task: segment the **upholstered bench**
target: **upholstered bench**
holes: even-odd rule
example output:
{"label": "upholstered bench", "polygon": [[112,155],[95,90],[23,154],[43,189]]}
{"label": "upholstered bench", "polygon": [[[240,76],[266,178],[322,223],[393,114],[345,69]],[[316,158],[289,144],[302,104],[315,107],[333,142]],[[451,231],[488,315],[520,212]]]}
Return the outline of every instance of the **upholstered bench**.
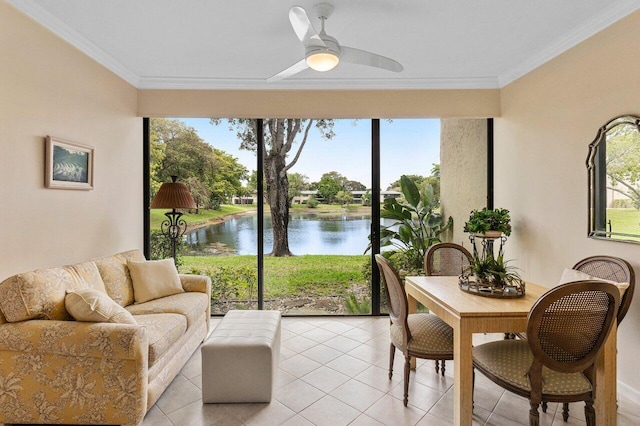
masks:
{"label": "upholstered bench", "polygon": [[233,310],[228,312],[214,330],[211,335],[201,347],[202,355],[202,387],[203,403],[224,403],[271,402],[273,384],[278,365],[281,335],[280,328],[281,316],[279,311],[241,310]]}

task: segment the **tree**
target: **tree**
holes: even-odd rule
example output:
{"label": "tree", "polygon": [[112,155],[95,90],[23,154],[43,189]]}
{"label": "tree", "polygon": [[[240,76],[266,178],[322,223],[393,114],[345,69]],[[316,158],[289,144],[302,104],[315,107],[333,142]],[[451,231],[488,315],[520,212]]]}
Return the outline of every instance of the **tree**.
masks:
{"label": "tree", "polygon": [[212,181],[212,198],[219,203],[230,203],[233,196],[246,194],[246,190],[243,186],[243,180],[247,180],[248,172],[246,168],[238,162],[237,158],[221,150],[214,148],[214,165],[215,171]]}
{"label": "tree", "polygon": [[[406,177],[414,183],[417,187],[422,187],[426,184],[430,184],[433,190],[433,195],[435,204],[438,205],[440,204],[440,165],[433,162],[431,171],[431,175],[426,177],[419,175],[406,175]],[[401,179],[396,180],[389,185],[388,190],[401,191]]]}
{"label": "tree", "polygon": [[289,188],[288,192],[290,203],[295,196],[301,195],[302,191],[308,189],[308,177],[299,173],[288,173],[289,184]]}
{"label": "tree", "polygon": [[360,182],[351,180],[348,180],[345,184],[345,190],[350,191],[364,191],[367,189],[365,185]]}
{"label": "tree", "polygon": [[335,203],[338,192],[345,190],[345,187],[348,181],[346,177],[335,171],[333,171],[323,174],[317,186],[318,194],[328,203]]}
{"label": "tree", "polygon": [[207,207],[210,198],[211,192],[210,188],[205,184],[195,177],[189,177],[184,182],[187,186],[196,204],[196,214],[199,214],[199,209],[202,207]]}
{"label": "tree", "polygon": [[347,206],[351,203],[353,199],[353,195],[350,191],[342,190],[336,194],[336,200],[339,204],[343,206],[347,205]]}
{"label": "tree", "polygon": [[[269,256],[291,256],[288,239],[289,208],[290,204],[288,171],[296,164],[307,141],[310,130],[314,125],[324,139],[331,139],[333,135],[333,120],[272,119],[263,119],[264,139],[263,156],[264,176],[267,200],[269,204],[272,222],[273,242],[273,249]],[[256,151],[258,142],[257,135],[257,121],[253,119],[229,119],[230,128],[235,129],[241,142],[240,149]],[[216,119],[211,119],[212,124],[217,125],[220,121]],[[292,158],[288,158],[291,152],[295,153]]]}
{"label": "tree", "polygon": [[606,161],[606,173],[610,180],[610,185],[608,189],[612,190],[629,198],[636,209],[640,209],[640,135],[634,127],[619,125],[611,130],[607,136],[606,145],[607,158]]}

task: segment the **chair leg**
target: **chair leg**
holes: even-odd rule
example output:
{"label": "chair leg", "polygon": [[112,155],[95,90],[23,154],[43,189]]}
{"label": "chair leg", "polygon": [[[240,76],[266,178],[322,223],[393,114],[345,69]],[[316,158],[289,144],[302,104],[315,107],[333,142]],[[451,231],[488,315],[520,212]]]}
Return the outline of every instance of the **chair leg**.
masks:
{"label": "chair leg", "polygon": [[569,403],[563,403],[563,411],[562,415],[564,422],[567,422],[569,417]]}
{"label": "chair leg", "polygon": [[445,375],[445,360],[441,360],[441,373],[444,378]]}
{"label": "chair leg", "polygon": [[405,357],[404,376],[404,396],[403,403],[406,408],[408,404],[408,393],[409,381],[411,365],[411,359],[410,355]]}
{"label": "chair leg", "polygon": [[393,367],[395,355],[395,349],[396,349],[393,343],[391,343],[390,346],[390,356],[389,371],[388,376],[390,381],[392,379],[393,371]]}
{"label": "chair leg", "polygon": [[435,365],[436,375],[440,374],[439,373],[439,361],[437,358],[435,361]]}
{"label": "chair leg", "polygon": [[539,403],[530,402],[530,406],[529,421],[530,426],[539,426],[539,416],[538,409]]}
{"label": "chair leg", "polygon": [[541,405],[543,413],[546,413],[547,411],[548,405],[546,401],[542,401],[542,404]]}
{"label": "chair leg", "polygon": [[596,418],[595,411],[593,407],[593,400],[589,400],[585,401],[585,418],[587,426],[595,426],[596,424]]}

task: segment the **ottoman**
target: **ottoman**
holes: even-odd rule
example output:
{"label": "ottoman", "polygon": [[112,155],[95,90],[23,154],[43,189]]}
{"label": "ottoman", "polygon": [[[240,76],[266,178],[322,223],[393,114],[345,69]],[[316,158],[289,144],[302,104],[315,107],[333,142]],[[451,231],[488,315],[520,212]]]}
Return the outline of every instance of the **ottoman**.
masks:
{"label": "ottoman", "polygon": [[201,347],[202,361],[202,387],[203,403],[228,403],[271,402],[273,384],[278,365],[281,335],[280,328],[281,315],[279,311],[239,310],[231,310],[224,317]]}

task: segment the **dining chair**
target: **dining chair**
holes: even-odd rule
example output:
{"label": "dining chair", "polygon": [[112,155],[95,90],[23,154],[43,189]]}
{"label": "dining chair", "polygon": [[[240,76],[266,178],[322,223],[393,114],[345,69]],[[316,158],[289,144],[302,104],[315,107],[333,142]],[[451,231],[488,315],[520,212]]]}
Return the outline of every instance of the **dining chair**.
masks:
{"label": "dining chair", "polygon": [[531,426],[539,426],[538,408],[542,401],[567,403],[585,401],[585,418],[588,426],[595,426],[595,412],[593,405],[596,390],[595,365],[598,355],[616,319],[619,307],[620,293],[615,285],[597,280],[587,280],[562,284],[548,291],[539,298],[528,315],[526,340],[501,340],[473,347],[473,367],[498,385],[530,400],[529,422]]}
{"label": "dining chair", "polygon": [[472,255],[467,249],[460,245],[453,243],[438,243],[429,247],[426,252],[424,259],[424,269],[427,276],[459,276],[468,268],[472,260]]}
{"label": "dining chair", "polygon": [[[585,258],[577,262],[572,269],[578,270],[591,276],[616,282],[629,284],[621,298],[617,316],[618,327],[629,310],[635,289],[635,274],[632,266],[625,260],[617,257],[602,255],[597,255]],[[563,403],[563,418],[565,422],[568,421],[569,413],[569,407],[568,403]],[[544,413],[547,409],[547,402],[543,400],[542,407]],[[521,338],[526,336],[519,335]]]}
{"label": "dining chair", "polygon": [[[408,403],[408,389],[412,357],[435,360],[453,360],[453,329],[436,315],[427,313],[408,314],[408,302],[403,283],[395,269],[388,260],[378,253],[375,258],[385,290],[388,303],[389,315],[391,321],[390,332],[391,343],[390,347],[389,380],[393,374],[393,366],[396,349],[403,353],[405,358],[404,369],[404,396],[403,401],[405,408]],[[441,372],[444,376],[444,366]]]}
{"label": "dining chair", "polygon": [[[472,260],[472,255],[467,249],[458,244],[445,242],[446,243],[437,243],[429,247],[425,253],[424,262],[424,271],[427,276],[459,276],[468,268]],[[441,365],[442,375],[444,375],[446,367],[444,359],[440,360],[436,359],[435,362],[436,368],[436,372],[438,372],[440,361]]]}

